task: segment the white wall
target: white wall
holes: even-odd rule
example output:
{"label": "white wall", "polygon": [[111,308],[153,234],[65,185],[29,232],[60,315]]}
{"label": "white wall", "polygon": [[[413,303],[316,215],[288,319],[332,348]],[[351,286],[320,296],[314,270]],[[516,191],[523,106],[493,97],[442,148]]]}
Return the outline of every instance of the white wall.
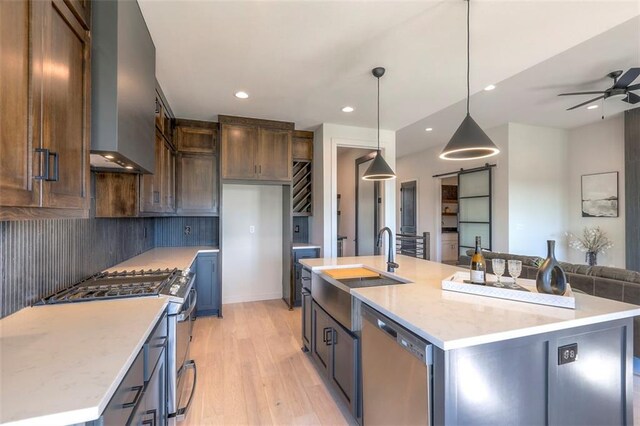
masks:
{"label": "white wall", "polygon": [[565,130],[511,123],[509,127],[508,219],[509,223],[508,252],[546,257],[546,240],[556,240],[556,258],[566,260],[567,244],[564,234],[567,230],[568,190],[568,135]]}
{"label": "white wall", "polygon": [[[421,152],[402,157],[397,160],[397,195],[402,181],[417,180],[418,205],[417,233],[430,232],[431,236],[431,260],[441,260],[440,246],[441,234],[440,214],[441,210],[440,179],[431,177],[437,174],[455,171],[461,168],[467,169],[482,166],[487,162],[498,165],[492,172],[493,194],[492,212],[494,221],[492,232],[492,248],[497,251],[506,251],[508,247],[508,219],[507,214],[508,190],[507,185],[508,163],[508,125],[486,130],[488,135],[501,150],[499,155],[485,159],[472,161],[453,161],[439,159],[443,146],[433,147]],[[395,228],[400,229],[399,218]],[[400,205],[399,194],[396,205]]]}
{"label": "white wall", "polygon": [[[584,226],[600,226],[613,241],[614,245],[610,251],[598,256],[598,264],[625,268],[625,197],[624,184],[625,180],[624,169],[624,116],[620,114],[611,118],[589,125],[574,129],[569,132],[568,174],[569,178],[568,215],[568,231],[575,233],[580,233]],[[619,171],[619,218],[583,218],[581,214],[581,175],[606,172]],[[575,263],[584,263],[584,254],[573,249],[569,249],[568,260]]]}
{"label": "white wall", "polygon": [[339,220],[338,234],[347,237],[343,242],[343,256],[355,256],[355,223],[356,219],[355,212],[356,203],[355,192],[356,187],[355,180],[356,169],[355,164],[355,160],[373,151],[369,149],[351,148],[338,148],[337,159],[337,193],[341,195],[339,206],[341,213]]}
{"label": "white wall", "polygon": [[[322,257],[335,257],[337,252],[337,179],[337,146],[377,149],[377,128],[366,128],[324,123],[314,134],[314,214],[312,218],[311,241],[322,246]],[[383,192],[384,207],[380,226],[388,226],[393,229],[396,221],[396,187],[395,180],[384,181]],[[385,159],[392,169],[396,170],[395,131],[380,129],[380,143]]]}
{"label": "white wall", "polygon": [[[223,303],[231,303],[282,298],[282,187],[274,185],[236,185],[224,184],[222,188],[222,196],[224,200],[222,204],[222,239],[224,246],[222,270],[222,293]],[[250,226],[255,226],[255,232],[250,234]]]}

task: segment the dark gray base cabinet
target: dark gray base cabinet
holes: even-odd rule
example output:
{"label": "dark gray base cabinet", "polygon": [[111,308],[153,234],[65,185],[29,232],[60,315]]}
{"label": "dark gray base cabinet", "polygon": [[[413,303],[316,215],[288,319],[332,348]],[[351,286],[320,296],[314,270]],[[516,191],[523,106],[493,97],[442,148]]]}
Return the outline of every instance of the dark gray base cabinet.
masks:
{"label": "dark gray base cabinet", "polygon": [[312,309],[311,305],[312,301],[311,290],[311,271],[303,267],[301,274],[302,278],[302,288],[301,292],[302,302],[302,325],[301,329],[302,333],[302,349],[306,352],[310,350],[312,337],[312,324],[311,315]]}
{"label": "dark gray base cabinet", "polygon": [[218,253],[200,253],[197,258],[195,263],[196,281],[195,283],[197,292],[196,311],[196,316],[205,316],[216,315],[221,316],[221,293],[219,277],[218,258]]}
{"label": "dark gray base cabinet", "polygon": [[360,418],[360,410],[358,402],[358,339],[345,329],[321,308],[315,301],[311,301],[311,326],[312,330],[311,343],[311,352],[312,358],[345,403],[355,418]]}
{"label": "dark gray base cabinet", "polygon": [[294,292],[294,306],[299,307],[302,303],[302,289],[303,285],[302,280],[304,267],[300,264],[300,260],[311,258],[319,258],[319,248],[309,248],[307,249],[296,249],[292,250],[293,254],[293,284],[292,289]]}

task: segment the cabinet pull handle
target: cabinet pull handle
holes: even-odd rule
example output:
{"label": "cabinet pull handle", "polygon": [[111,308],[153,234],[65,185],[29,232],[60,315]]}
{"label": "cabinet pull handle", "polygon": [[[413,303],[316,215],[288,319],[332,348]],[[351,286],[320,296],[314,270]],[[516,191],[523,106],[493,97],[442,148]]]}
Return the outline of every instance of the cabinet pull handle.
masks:
{"label": "cabinet pull handle", "polygon": [[50,150],[43,148],[36,148],[35,151],[36,153],[43,154],[40,159],[40,166],[41,174],[33,177],[38,180],[45,180],[45,181],[49,180],[49,156]]}
{"label": "cabinet pull handle", "polygon": [[259,168],[259,172],[257,173],[261,174],[261,165],[259,165],[258,168]]}
{"label": "cabinet pull handle", "polygon": [[146,411],[145,415],[151,414],[152,416],[152,418],[151,419],[147,419],[143,421],[142,420],[142,425],[147,425],[156,426],[157,422],[156,421],[156,409],[154,409]]}
{"label": "cabinet pull handle", "polygon": [[257,165],[254,165],[254,174],[257,174]]}
{"label": "cabinet pull handle", "polygon": [[54,158],[54,174],[53,178],[49,178],[48,175],[46,181],[55,181],[55,182],[59,181],[59,156],[57,152],[49,152],[48,155],[47,159],[47,163],[49,162],[49,158],[52,157]]}
{"label": "cabinet pull handle", "polygon": [[[333,329],[330,327],[326,327],[328,328],[323,329],[323,339],[324,343],[328,346],[331,346],[333,343]],[[329,336],[331,333],[331,337]]]}
{"label": "cabinet pull handle", "polygon": [[135,406],[140,398],[143,389],[143,385],[137,385],[139,386],[134,386],[129,390],[133,391],[137,391],[132,402],[130,402],[122,404],[122,408],[130,408]]}

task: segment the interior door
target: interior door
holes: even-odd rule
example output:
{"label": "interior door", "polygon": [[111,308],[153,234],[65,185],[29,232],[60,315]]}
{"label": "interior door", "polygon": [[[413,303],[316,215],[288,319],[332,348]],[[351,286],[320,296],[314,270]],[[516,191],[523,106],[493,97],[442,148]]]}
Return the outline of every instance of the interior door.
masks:
{"label": "interior door", "polygon": [[417,181],[401,182],[401,225],[400,232],[403,234],[409,234],[416,235],[417,223],[416,217],[417,209],[416,210],[417,202],[417,194],[416,189],[417,185]]}
{"label": "interior door", "polygon": [[459,207],[458,216],[458,240],[459,254],[464,254],[467,249],[475,248],[475,237],[480,236],[483,249],[491,250],[491,226],[492,218],[491,207],[492,203],[491,178],[491,168],[486,168],[481,170],[459,173],[458,194],[458,203]]}
{"label": "interior door", "polygon": [[362,180],[363,176],[373,160],[375,153],[374,152],[356,159],[356,219],[355,250],[356,256],[374,255],[379,254],[379,249],[376,245],[376,239],[379,226],[378,222],[379,212],[380,183],[376,181]]}

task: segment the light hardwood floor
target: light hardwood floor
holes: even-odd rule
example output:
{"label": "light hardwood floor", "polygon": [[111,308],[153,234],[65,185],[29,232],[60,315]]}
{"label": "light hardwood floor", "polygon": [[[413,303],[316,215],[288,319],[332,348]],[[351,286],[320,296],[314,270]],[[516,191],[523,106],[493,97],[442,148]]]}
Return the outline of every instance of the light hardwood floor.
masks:
{"label": "light hardwood floor", "polygon": [[224,318],[208,317],[198,318],[195,324],[193,341],[191,345],[191,357],[195,359],[198,371],[198,381],[193,403],[186,421],[186,425],[287,425],[291,424],[310,425],[345,425],[349,423],[306,354],[302,353],[300,340],[301,312],[299,308],[291,312],[281,300],[231,304],[223,306]]}
{"label": "light hardwood floor", "polygon": [[[184,424],[190,426],[213,425],[348,425],[350,420],[343,412],[344,408],[336,403],[307,355],[300,350],[301,309],[289,311],[281,300],[231,304],[223,306],[224,318],[210,317],[197,318],[194,328],[194,337],[191,346],[191,357],[197,361],[198,381],[193,404]],[[640,377],[634,376],[634,424],[640,425]]]}

